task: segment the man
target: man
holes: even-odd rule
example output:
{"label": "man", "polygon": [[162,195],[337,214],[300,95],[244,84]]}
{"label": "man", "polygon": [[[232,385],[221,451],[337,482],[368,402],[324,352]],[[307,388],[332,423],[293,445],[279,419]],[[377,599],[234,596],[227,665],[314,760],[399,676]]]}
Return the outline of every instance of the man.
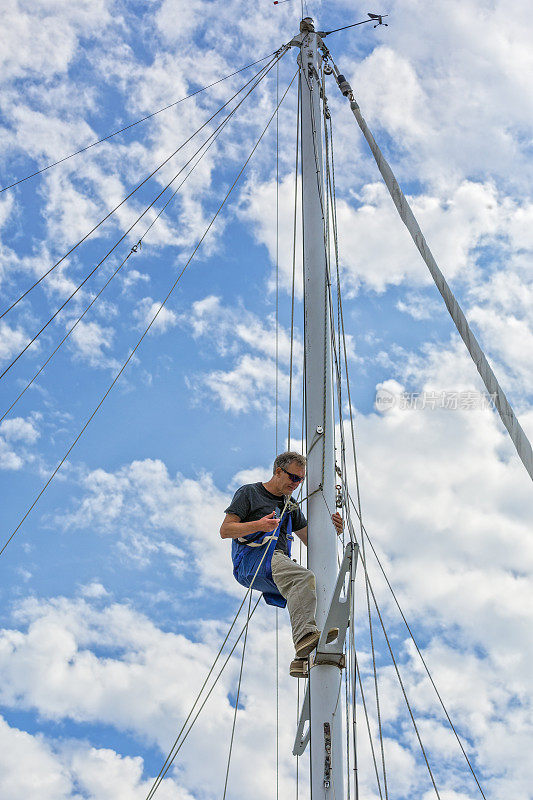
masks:
{"label": "man", "polygon": [[[307,522],[298,505],[284,515],[271,561],[271,573],[274,583],[287,602],[296,654],[295,660],[291,663],[290,674],[299,678],[306,674],[306,658],[317,646],[320,636],[315,619],[316,609],[316,583],[314,573],[290,559],[287,538],[287,530],[290,514],[293,532],[307,546]],[[220,528],[220,537],[237,540],[263,530],[268,536],[278,528],[279,518],[288,500],[296,505],[291,495],[305,478],[306,458],[297,452],[287,451],[277,456],[274,462],[272,478],[265,483],[259,482],[242,486],[237,491],[225,512],[226,516]],[[336,513],[331,516],[337,533],[342,534],[344,520]],[[328,633],[328,642],[336,638],[338,631],[334,629]]]}

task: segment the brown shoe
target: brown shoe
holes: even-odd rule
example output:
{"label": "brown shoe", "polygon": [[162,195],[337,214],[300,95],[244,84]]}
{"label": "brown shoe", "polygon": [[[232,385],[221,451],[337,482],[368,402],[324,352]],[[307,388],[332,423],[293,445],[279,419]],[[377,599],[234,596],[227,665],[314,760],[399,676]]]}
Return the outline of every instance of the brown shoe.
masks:
{"label": "brown shoe", "polygon": [[308,664],[308,658],[296,658],[291,662],[290,667],[290,676],[300,678],[307,678],[309,673]]}
{"label": "brown shoe", "polygon": [[317,646],[320,636],[320,631],[316,630],[305,635],[298,641],[295,647],[296,651],[296,657],[300,659],[309,655]]}

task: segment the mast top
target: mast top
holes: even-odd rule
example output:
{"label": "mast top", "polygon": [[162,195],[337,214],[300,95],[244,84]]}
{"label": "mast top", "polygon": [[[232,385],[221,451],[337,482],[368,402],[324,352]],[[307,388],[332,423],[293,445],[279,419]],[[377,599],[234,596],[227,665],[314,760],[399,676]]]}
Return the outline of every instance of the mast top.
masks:
{"label": "mast top", "polygon": [[301,20],[300,25],[300,32],[304,33],[305,32],[315,32],[314,24],[314,20],[310,17],[306,17]]}

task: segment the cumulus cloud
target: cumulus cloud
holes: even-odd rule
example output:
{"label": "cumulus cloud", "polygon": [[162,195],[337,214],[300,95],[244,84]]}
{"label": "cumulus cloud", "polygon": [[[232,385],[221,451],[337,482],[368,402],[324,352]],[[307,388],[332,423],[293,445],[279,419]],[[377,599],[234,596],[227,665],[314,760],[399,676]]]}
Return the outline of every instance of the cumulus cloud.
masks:
{"label": "cumulus cloud", "polygon": [[7,470],[20,470],[25,464],[35,460],[34,446],[41,435],[37,426],[38,416],[27,418],[18,417],[4,420],[0,425],[0,469]]}
{"label": "cumulus cloud", "polygon": [[[260,411],[272,419],[275,414],[276,360],[276,325],[274,315],[262,318],[246,309],[241,302],[231,306],[224,306],[218,296],[210,295],[192,304],[191,313],[182,315],[181,322],[191,330],[194,339],[208,342],[220,355],[233,359],[234,365],[228,369],[217,369],[202,373],[198,372],[187,380],[190,387],[201,387],[217,400],[225,410],[234,413]],[[278,324],[278,393],[283,399],[279,406],[284,410],[288,396],[290,376],[288,370],[290,362],[291,346],[290,331]],[[292,344],[293,380],[299,387],[303,357],[303,348],[299,334],[295,331]]]}
{"label": "cumulus cloud", "polygon": [[[40,797],[44,800],[67,800],[71,794],[72,785],[65,770],[55,755],[52,748],[40,737],[35,737],[23,731],[9,726],[4,719],[0,717],[0,739],[2,743],[0,750],[0,785],[2,796],[8,800],[15,800],[22,796],[34,800]],[[21,765],[29,760],[32,765],[31,770],[22,769]]]}
{"label": "cumulus cloud", "polygon": [[139,328],[145,329],[159,311],[150,329],[150,333],[165,333],[177,324],[177,314],[166,306],[161,307],[161,302],[156,302],[150,297],[145,297],[140,300],[136,309],[134,315],[138,322]]}
{"label": "cumulus cloud", "polygon": [[228,570],[229,556],[226,544],[217,534],[231,496],[217,488],[208,473],[195,480],[178,474],[174,477],[169,475],[166,465],[159,460],[145,459],[125,466],[113,473],[98,469],[88,473],[84,480],[84,496],[77,508],[59,518],[63,525],[72,528],[96,527],[103,532],[115,531],[121,535],[124,546],[122,550],[125,557],[136,559],[142,567],[147,565],[154,553],[163,552],[179,575],[200,571],[196,582],[205,588],[209,586],[235,593],[236,585]]}
{"label": "cumulus cloud", "polygon": [[[5,800],[18,800],[22,797],[32,800],[73,800],[80,797],[79,791],[92,800],[103,800],[111,793],[118,797],[132,797],[149,792],[151,780],[143,778],[143,763],[140,757],[124,757],[110,749],[92,747],[87,744],[74,741],[56,740],[39,735],[35,736],[11,726],[0,716],[0,740],[2,744],[0,755],[0,789]],[[190,800],[192,796],[171,778],[165,778],[157,794],[166,800],[172,797],[182,800]],[[23,763],[31,763],[31,769],[20,768]]]}
{"label": "cumulus cloud", "polygon": [[84,597],[91,598],[102,598],[110,595],[109,593],[102,584],[97,581],[94,581],[82,587],[81,588],[81,593]]}
{"label": "cumulus cloud", "polygon": [[19,327],[13,328],[2,320],[0,323],[0,358],[6,361],[21,352],[28,343],[30,337]]}
{"label": "cumulus cloud", "polygon": [[[165,754],[207,673],[228,623],[196,623],[198,642],[179,634],[162,632],[143,615],[119,603],[100,610],[86,600],[56,598],[49,601],[31,600],[18,606],[17,623],[20,629],[3,630],[0,635],[0,658],[5,679],[1,690],[3,706],[38,710],[39,715],[47,719],[72,719],[78,722],[101,722],[134,735],[139,743],[153,742]],[[241,697],[242,709],[239,714],[239,738],[245,750],[235,749],[232,771],[232,795],[267,797],[270,790],[269,778],[275,757],[274,751],[257,753],[253,731],[259,723],[267,736],[273,736],[276,712],[265,693],[265,686],[274,686],[274,674],[265,676],[260,664],[271,658],[272,609],[259,609],[247,643],[248,670]],[[200,774],[203,791],[210,797],[217,793],[225,770],[226,748],[220,746],[221,729],[229,730],[233,715],[231,696],[240,667],[238,649],[209,699],[209,705],[196,724],[190,736],[186,757],[178,761],[178,770],[168,788],[182,787],[183,797],[198,790]],[[129,787],[141,789],[142,765],[141,757],[125,758],[114,752],[72,742],[53,746],[42,738],[37,742],[27,734],[19,735],[28,751],[40,749],[53,791],[63,790],[65,797],[70,797],[70,779],[76,778],[96,799],[116,781],[122,779]],[[289,729],[283,732],[280,783],[288,792],[293,780]],[[295,684],[288,682],[279,688],[285,702],[295,703]],[[281,645],[290,648],[287,625],[281,626]],[[252,771],[245,769],[246,760],[252,758],[256,768]],[[208,766],[202,754],[207,747],[211,755]],[[149,784],[145,777],[142,783],[145,793]]]}
{"label": "cumulus cloud", "polygon": [[[118,369],[120,365],[119,361],[106,353],[112,346],[114,335],[113,328],[105,327],[94,321],[87,322],[82,320],[77,325],[69,338],[69,345],[77,357],[92,367]],[[73,326],[71,320],[67,325],[67,329]]]}
{"label": "cumulus cloud", "polygon": [[15,0],[8,0],[4,13],[4,31],[2,53],[2,71],[5,78],[13,79],[28,76],[44,76],[51,78],[57,73],[65,72],[76,53],[77,38],[91,31],[93,35],[104,28],[110,19],[106,0],[98,0],[94,3],[83,2],[63,10],[61,17],[53,14],[53,9],[50,4],[44,3],[30,9],[26,3]]}

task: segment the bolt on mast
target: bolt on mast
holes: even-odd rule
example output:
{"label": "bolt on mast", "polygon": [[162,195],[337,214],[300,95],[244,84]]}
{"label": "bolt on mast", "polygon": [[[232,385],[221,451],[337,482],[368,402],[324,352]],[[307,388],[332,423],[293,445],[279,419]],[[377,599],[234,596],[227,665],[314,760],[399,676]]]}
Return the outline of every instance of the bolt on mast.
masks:
{"label": "bolt on mast", "polygon": [[[325,199],[323,182],[322,137],[319,68],[322,60],[318,50],[319,40],[312,18],[304,18],[300,24],[300,53],[298,58],[301,80],[301,139],[303,214],[304,310],[304,336],[306,375],[306,416],[308,463],[307,468],[309,493],[319,490],[309,498],[308,545],[308,565],[317,577],[317,626],[323,630],[337,579],[337,544],[330,516],[335,507],[334,413],[331,367],[331,343],[325,239]],[[313,666],[310,672],[310,704],[311,800],[340,800],[344,797],[342,711],[339,696],[342,673],[337,665],[320,663]]]}

